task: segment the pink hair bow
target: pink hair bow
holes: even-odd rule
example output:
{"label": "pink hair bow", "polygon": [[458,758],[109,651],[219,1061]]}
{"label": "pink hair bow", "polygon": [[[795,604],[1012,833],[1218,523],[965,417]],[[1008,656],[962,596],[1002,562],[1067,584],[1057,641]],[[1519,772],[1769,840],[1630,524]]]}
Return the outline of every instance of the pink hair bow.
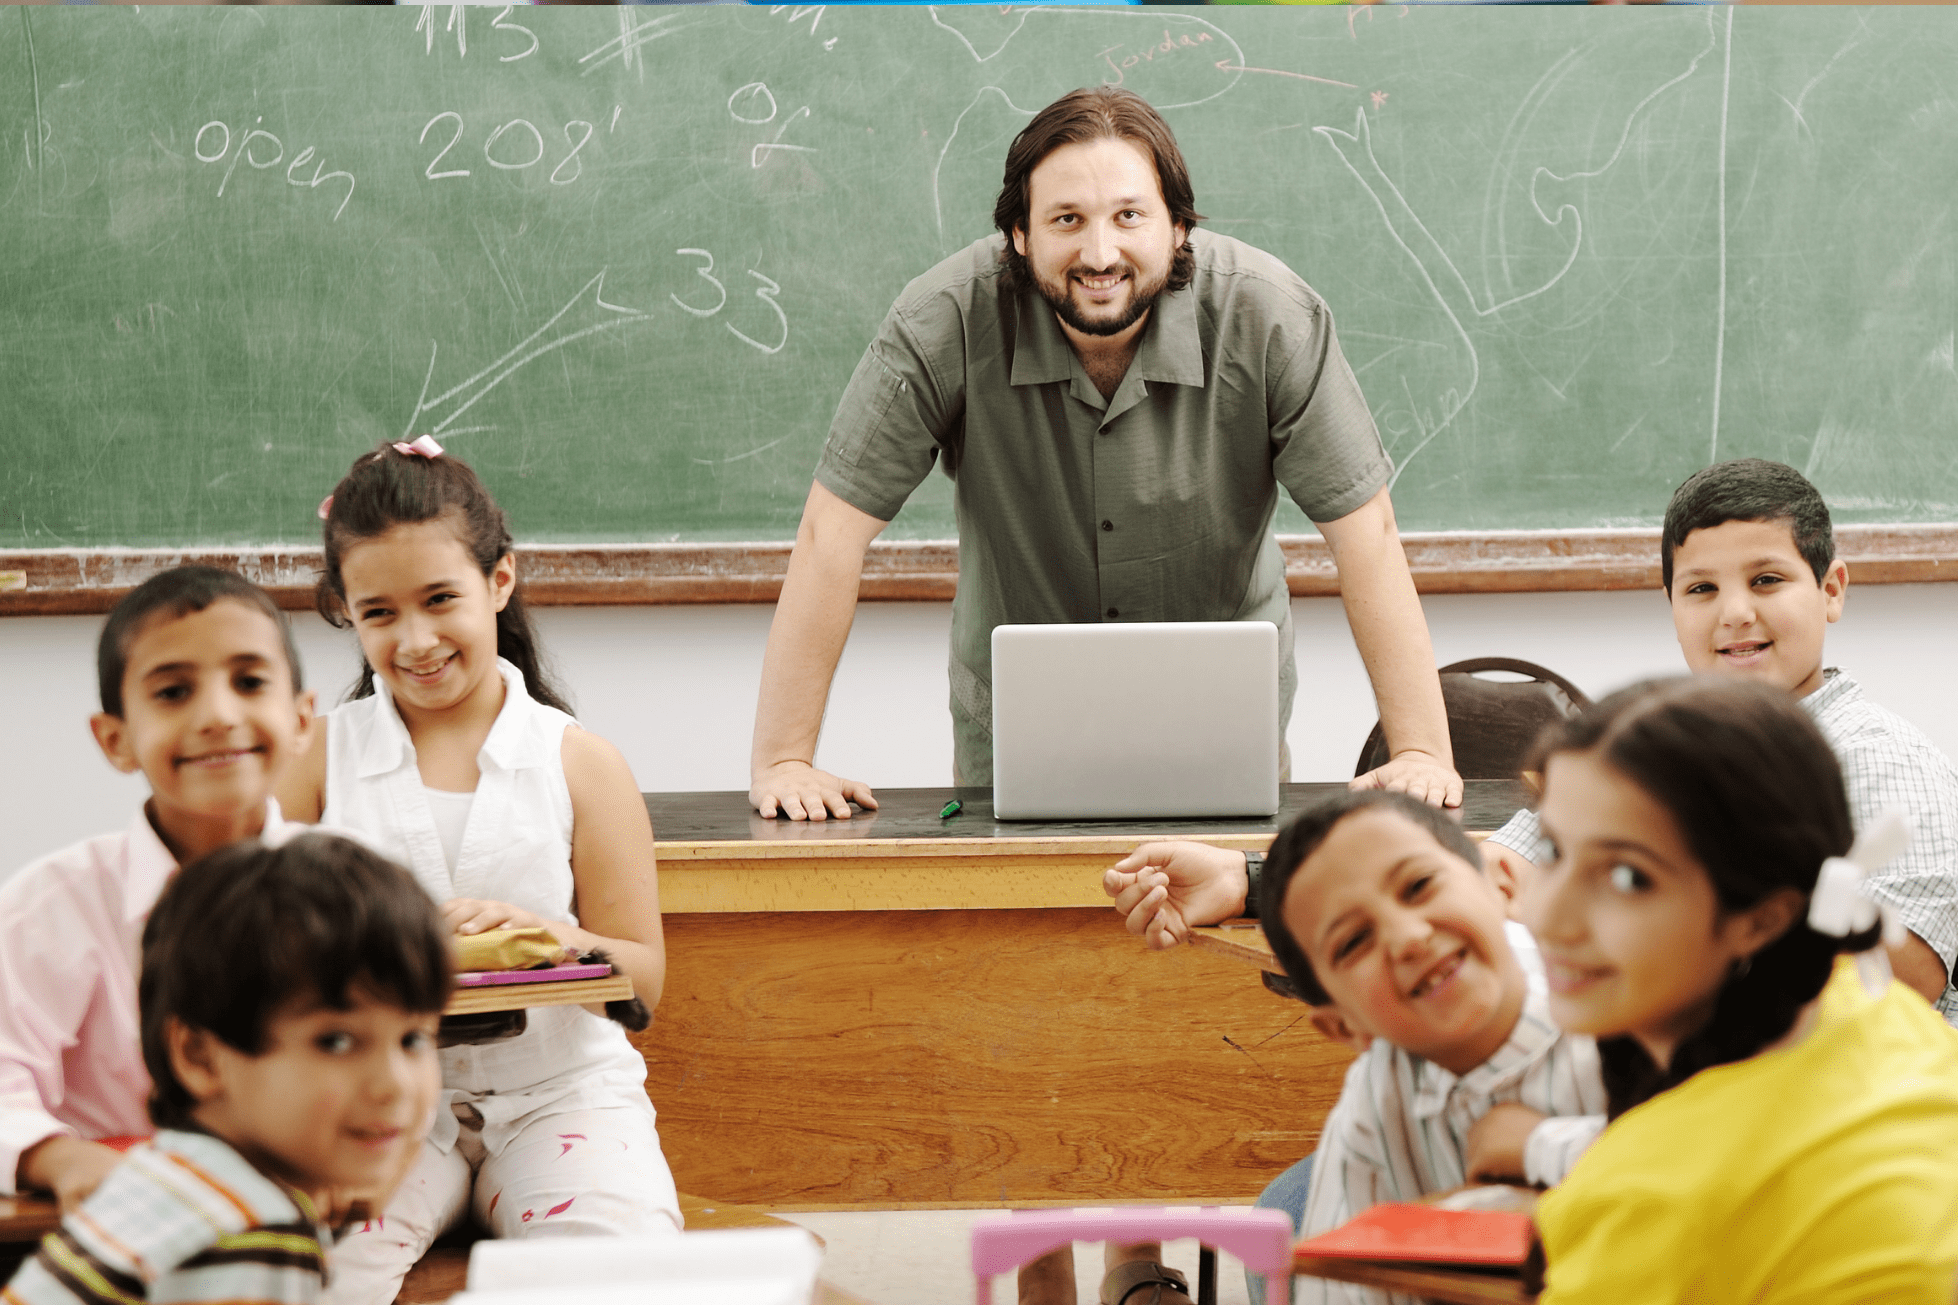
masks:
{"label": "pink hair bow", "polygon": [[333,495],[329,494],[320,502],[317,512],[319,519],[325,522],[329,517],[333,499]]}
{"label": "pink hair bow", "polygon": [[442,455],[444,451],[442,447],[431,435],[424,434],[409,442],[397,442],[392,445],[395,451],[405,456],[419,455],[432,460]]}

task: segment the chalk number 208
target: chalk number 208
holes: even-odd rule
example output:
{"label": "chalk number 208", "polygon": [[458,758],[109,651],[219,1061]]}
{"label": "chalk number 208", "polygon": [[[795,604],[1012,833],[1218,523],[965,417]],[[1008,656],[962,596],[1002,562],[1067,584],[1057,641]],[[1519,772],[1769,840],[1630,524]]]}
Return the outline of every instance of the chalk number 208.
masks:
{"label": "chalk number 208", "polygon": [[[484,159],[494,168],[509,171],[525,170],[543,160],[546,150],[543,135],[532,122],[518,118],[505,123],[489,135],[483,147]],[[563,133],[570,150],[551,172],[549,179],[552,184],[566,185],[578,179],[583,168],[578,155],[594,133],[593,123],[573,119],[565,124]],[[468,169],[437,170],[438,166],[461,139],[466,129],[461,115],[453,111],[444,111],[431,118],[421,131],[420,142],[426,144],[432,129],[446,118],[454,121],[454,133],[425,169],[425,176],[431,181],[472,175]],[[532,137],[533,156],[527,160],[520,158],[523,148],[521,137],[526,132]],[[574,128],[583,128],[583,134],[572,144]],[[498,147],[507,135],[510,141],[499,152]],[[569,174],[561,177],[567,167],[572,169]]]}

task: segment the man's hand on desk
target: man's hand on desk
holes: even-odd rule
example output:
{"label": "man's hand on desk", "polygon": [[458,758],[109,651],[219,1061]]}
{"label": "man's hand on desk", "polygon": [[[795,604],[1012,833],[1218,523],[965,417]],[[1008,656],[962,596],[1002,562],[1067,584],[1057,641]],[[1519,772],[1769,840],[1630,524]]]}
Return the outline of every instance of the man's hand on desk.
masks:
{"label": "man's hand on desk", "polygon": [[1403,792],[1436,807],[1460,808],[1463,798],[1463,780],[1451,766],[1428,753],[1416,750],[1407,750],[1394,755],[1387,763],[1352,780],[1349,787],[1356,790],[1377,788]]}
{"label": "man's hand on desk", "polygon": [[1245,854],[1195,842],[1176,841],[1145,843],[1104,873],[1103,887],[1125,919],[1127,931],[1144,937],[1150,949],[1165,949],[1187,940],[1190,929],[1247,914],[1247,879]]}
{"label": "man's hand on desk", "polygon": [[792,820],[822,821],[832,815],[838,819],[848,819],[851,814],[849,803],[853,801],[865,809],[876,810],[877,804],[871,787],[856,780],[843,779],[801,761],[784,761],[756,771],[749,794],[751,803],[762,817],[780,816]]}

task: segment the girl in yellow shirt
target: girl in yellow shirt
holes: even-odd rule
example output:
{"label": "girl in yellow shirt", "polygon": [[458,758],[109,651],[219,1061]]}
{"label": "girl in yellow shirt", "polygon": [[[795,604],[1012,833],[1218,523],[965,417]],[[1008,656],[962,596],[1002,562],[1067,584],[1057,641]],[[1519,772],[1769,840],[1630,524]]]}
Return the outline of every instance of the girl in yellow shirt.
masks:
{"label": "girl in yellow shirt", "polygon": [[1564,1028],[1598,1037],[1612,1122],[1563,1183],[1538,1208],[1546,1305],[1656,1302],[1953,1303],[1958,1282],[1958,1036],[1874,952],[1878,929],[1839,939],[1809,927],[1809,899],[1823,861],[1850,849],[1852,824],[1836,758],[1810,719],[1785,693],[1738,680],[1702,678],[1640,685],[1612,696],[1539,746],[1543,819],[1558,858],[1524,894],[1521,913],[1542,946],[1553,1016]]}

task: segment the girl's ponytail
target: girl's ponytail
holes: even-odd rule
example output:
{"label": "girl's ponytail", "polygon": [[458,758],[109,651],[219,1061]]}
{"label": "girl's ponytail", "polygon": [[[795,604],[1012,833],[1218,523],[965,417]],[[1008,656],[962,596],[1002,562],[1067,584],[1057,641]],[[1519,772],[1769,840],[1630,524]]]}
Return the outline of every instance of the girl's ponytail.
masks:
{"label": "girl's ponytail", "polygon": [[[1555,752],[1592,752],[1667,809],[1709,877],[1723,911],[1747,910],[1782,888],[1812,894],[1823,860],[1846,853],[1853,840],[1853,827],[1839,763],[1811,717],[1785,692],[1755,682],[1705,676],[1643,683],[1613,694],[1574,720],[1552,724],[1526,768],[1539,772]],[[1781,936],[1736,968],[1718,992],[1712,1016],[1702,1028],[1681,1041],[1663,1071],[1632,1037],[1600,1039],[1599,1048],[1611,1118],[1707,1068],[1748,1058],[1788,1033],[1802,1007],[1822,992],[1838,953],[1867,950],[1879,940],[1880,927],[1840,939],[1809,928],[1805,910]]]}
{"label": "girl's ponytail", "polygon": [[[341,566],[346,548],[399,526],[445,518],[485,578],[515,546],[504,513],[468,464],[450,455],[424,451],[433,441],[418,441],[413,445],[388,443],[359,457],[323,505],[325,566],[315,588],[315,607],[330,624],[343,629],[351,626]],[[522,671],[528,693],[538,701],[571,715],[572,708],[546,667],[541,646],[525,606],[521,578],[496,620],[497,653]],[[348,695],[348,701],[371,696],[374,691],[374,672],[363,658],[359,679]]]}

